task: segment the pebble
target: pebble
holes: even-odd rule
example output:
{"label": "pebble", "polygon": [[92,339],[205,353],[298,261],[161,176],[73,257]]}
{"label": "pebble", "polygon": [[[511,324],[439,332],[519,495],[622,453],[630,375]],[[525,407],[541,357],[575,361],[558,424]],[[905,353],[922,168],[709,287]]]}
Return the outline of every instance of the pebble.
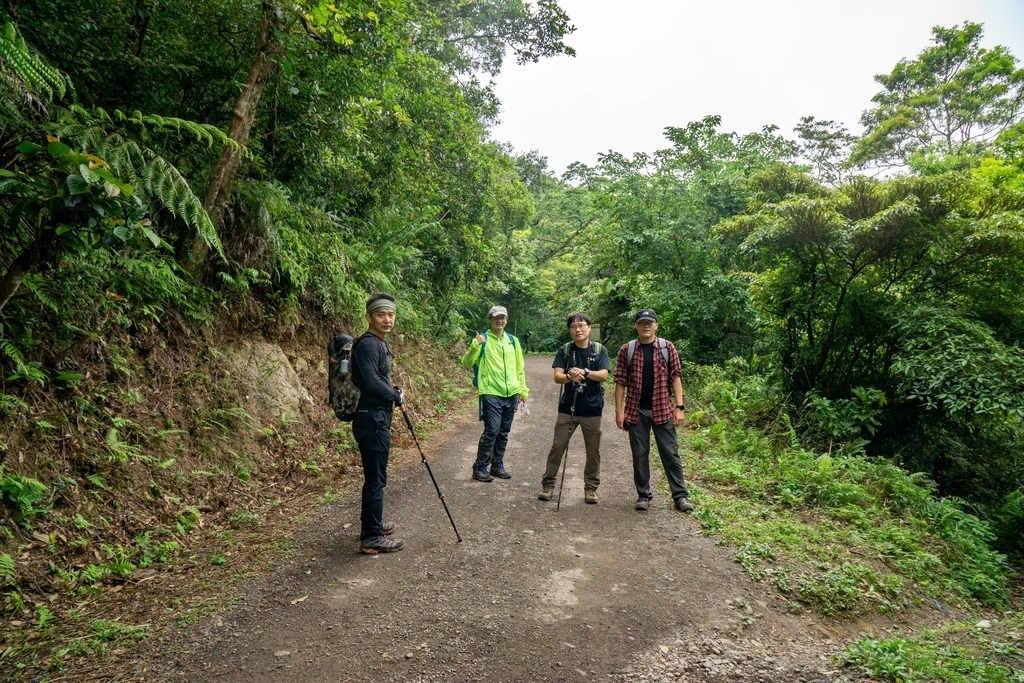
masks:
{"label": "pebble", "polygon": [[644,654],[623,672],[609,677],[613,680],[630,682],[683,683],[709,681],[735,683],[755,681],[762,683],[829,683],[842,680],[840,672],[808,666],[806,662],[821,659],[823,647],[830,656],[840,649],[833,643],[812,642],[806,645],[786,644],[786,652],[771,657],[762,642],[738,638],[705,638],[676,639],[671,648],[660,644]]}

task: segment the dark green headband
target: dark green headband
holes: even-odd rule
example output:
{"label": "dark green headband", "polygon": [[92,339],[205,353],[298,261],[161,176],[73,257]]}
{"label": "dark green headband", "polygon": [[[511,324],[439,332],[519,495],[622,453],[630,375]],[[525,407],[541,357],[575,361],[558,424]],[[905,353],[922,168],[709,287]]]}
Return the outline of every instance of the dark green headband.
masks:
{"label": "dark green headband", "polygon": [[376,311],[383,309],[393,311],[391,312],[396,312],[396,303],[390,300],[381,298],[367,304],[366,309],[366,314],[371,314]]}

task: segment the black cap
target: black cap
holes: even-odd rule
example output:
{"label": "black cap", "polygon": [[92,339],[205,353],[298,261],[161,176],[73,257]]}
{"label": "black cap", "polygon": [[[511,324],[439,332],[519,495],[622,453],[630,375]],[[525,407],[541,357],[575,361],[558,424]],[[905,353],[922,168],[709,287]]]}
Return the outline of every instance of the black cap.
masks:
{"label": "black cap", "polygon": [[649,308],[645,308],[637,312],[634,318],[634,323],[646,320],[657,322],[658,317],[654,310]]}

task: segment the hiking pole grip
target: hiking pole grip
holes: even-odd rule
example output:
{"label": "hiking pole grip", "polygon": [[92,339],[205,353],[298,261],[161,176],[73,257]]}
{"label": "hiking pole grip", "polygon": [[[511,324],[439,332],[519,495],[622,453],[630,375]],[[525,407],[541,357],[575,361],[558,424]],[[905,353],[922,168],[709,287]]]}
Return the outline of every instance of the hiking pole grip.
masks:
{"label": "hiking pole grip", "polygon": [[417,437],[411,420],[406,410],[403,402],[399,407],[421,457],[421,461],[425,466],[438,494],[439,498],[457,537],[457,542],[461,543],[463,541],[437,482],[434,476],[421,445]]}

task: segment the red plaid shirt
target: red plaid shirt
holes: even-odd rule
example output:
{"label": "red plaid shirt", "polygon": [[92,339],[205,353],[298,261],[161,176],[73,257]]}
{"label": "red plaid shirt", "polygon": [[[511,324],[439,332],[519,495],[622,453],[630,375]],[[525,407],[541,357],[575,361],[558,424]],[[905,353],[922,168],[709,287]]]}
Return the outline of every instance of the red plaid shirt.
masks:
{"label": "red plaid shirt", "polygon": [[[652,416],[654,424],[663,424],[672,420],[674,415],[674,398],[672,394],[672,377],[681,376],[681,367],[677,352],[673,344],[666,340],[666,345],[668,352],[668,363],[666,364],[656,339],[654,345],[654,384],[652,400]],[[632,424],[638,423],[639,417],[641,388],[643,379],[643,350],[638,340],[631,364],[627,364],[628,342],[619,349],[614,376],[614,383],[627,387],[624,408],[624,422]]]}

